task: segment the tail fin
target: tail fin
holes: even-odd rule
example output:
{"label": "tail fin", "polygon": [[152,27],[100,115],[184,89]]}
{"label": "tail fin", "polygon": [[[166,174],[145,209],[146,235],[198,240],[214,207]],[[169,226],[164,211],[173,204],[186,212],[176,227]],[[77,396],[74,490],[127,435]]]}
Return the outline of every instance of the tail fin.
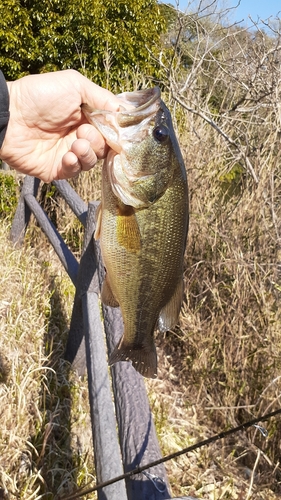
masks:
{"label": "tail fin", "polygon": [[149,378],[156,378],[157,374],[157,357],[156,350],[154,344],[147,346],[138,348],[131,345],[125,345],[122,338],[118,346],[114,350],[109,359],[109,366],[119,361],[131,361],[134,368],[143,376]]}

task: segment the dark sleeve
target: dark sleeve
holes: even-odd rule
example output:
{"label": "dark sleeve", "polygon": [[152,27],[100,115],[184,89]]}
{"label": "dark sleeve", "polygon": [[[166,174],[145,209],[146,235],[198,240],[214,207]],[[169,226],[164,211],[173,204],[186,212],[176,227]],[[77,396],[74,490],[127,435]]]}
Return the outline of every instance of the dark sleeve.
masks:
{"label": "dark sleeve", "polygon": [[6,132],[10,114],[9,111],[9,94],[7,85],[6,81],[2,72],[0,70],[0,147],[1,149],[3,143]]}

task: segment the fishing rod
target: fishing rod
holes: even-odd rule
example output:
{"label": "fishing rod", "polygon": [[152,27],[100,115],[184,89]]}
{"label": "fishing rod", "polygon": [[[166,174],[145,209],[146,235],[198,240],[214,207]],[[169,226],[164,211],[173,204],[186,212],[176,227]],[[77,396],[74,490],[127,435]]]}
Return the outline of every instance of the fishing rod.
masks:
{"label": "fishing rod", "polygon": [[122,480],[130,478],[131,476],[139,474],[148,469],[156,466],[187,453],[208,445],[236,433],[247,429],[252,426],[258,428],[265,438],[268,432],[258,425],[259,422],[263,422],[268,420],[271,418],[281,414],[281,407],[279,409],[241,424],[238,426],[225,431],[223,431],[211,437],[196,443],[190,446],[149,463],[143,466],[139,466],[130,471],[104,482],[97,484],[89,489],[81,489],[67,496],[60,497],[60,500],[73,500],[93,492]]}

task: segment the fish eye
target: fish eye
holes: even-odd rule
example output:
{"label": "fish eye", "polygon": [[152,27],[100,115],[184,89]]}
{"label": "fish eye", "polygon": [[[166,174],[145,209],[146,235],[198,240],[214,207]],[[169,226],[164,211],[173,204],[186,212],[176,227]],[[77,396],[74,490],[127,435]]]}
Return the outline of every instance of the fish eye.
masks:
{"label": "fish eye", "polygon": [[162,143],[166,142],[166,141],[169,136],[169,131],[167,127],[163,125],[158,125],[160,126],[156,126],[153,130],[153,136],[158,142]]}

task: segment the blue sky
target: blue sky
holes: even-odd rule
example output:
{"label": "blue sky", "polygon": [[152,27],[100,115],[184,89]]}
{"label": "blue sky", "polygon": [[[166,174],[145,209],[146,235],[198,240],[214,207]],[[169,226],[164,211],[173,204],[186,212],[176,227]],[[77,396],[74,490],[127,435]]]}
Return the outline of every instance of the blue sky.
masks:
{"label": "blue sky", "polygon": [[[235,20],[239,21],[244,18],[245,22],[250,14],[254,21],[257,21],[258,18],[265,20],[271,16],[276,17],[279,10],[279,17],[281,17],[281,4],[280,0],[241,0],[240,4],[237,8],[235,14]],[[230,5],[235,5],[235,1],[231,0]]]}
{"label": "blue sky", "polygon": [[[281,0],[241,0],[239,5],[237,9],[233,10],[231,15],[231,19],[238,22],[244,20],[243,24],[246,25],[250,24],[249,17],[249,14],[255,22],[259,18],[264,20],[271,16],[276,17],[279,11],[279,17],[281,18]],[[219,2],[226,7],[232,7],[237,5],[238,1],[232,0],[227,0]],[[188,0],[179,0],[179,5],[181,10],[184,11],[191,2]],[[168,0],[167,3],[171,3],[175,4],[177,0]],[[209,0],[208,3],[210,4],[212,0]]]}

